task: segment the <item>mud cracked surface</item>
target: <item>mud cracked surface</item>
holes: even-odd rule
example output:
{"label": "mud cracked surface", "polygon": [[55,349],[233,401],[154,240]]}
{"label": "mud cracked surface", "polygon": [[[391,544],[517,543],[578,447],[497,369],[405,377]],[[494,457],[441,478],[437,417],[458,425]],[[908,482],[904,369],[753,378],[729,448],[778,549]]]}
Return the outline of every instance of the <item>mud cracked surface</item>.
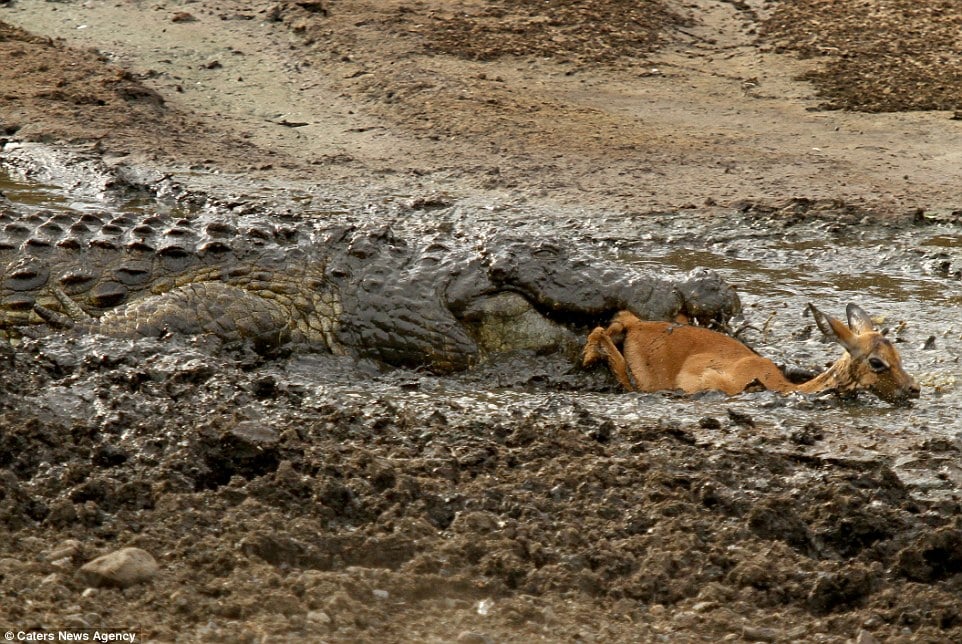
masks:
{"label": "mud cracked surface", "polygon": [[[203,339],[123,341],[53,335],[0,352],[0,625],[14,630],[119,627],[156,641],[956,641],[962,638],[962,526],[959,521],[959,429],[948,421],[920,438],[918,417],[872,405],[751,398],[743,402],[619,396],[605,384],[574,392],[568,366],[530,362],[442,379],[408,371],[378,372],[323,355],[264,356],[218,349]],[[822,265],[843,247],[859,272],[883,260],[901,266],[879,283],[837,274],[833,287],[894,300],[925,296],[957,313],[957,227],[960,133],[953,115],[960,94],[947,33],[961,18],[953,4],[873,0],[861,14],[833,2],[653,2],[645,13],[617,0],[570,2],[361,2],[93,2],[0,4],[0,132],[7,141],[79,146],[114,169],[146,167],[240,210],[270,206],[289,216],[392,216],[518,226],[527,213],[583,244],[598,222],[597,244],[653,262],[716,245],[735,262],[751,247],[786,240],[753,279],[790,294],[799,282],[780,285],[790,263]],[[922,405],[951,405],[956,330],[913,319],[909,301],[890,322],[905,354],[929,336],[950,351],[928,361]],[[145,549],[161,564],[154,580],[125,589],[88,589],[76,572],[84,562],[127,545]],[[937,219],[936,249],[897,246]],[[899,290],[914,270],[925,289]],[[813,361],[810,346],[781,354]]]}

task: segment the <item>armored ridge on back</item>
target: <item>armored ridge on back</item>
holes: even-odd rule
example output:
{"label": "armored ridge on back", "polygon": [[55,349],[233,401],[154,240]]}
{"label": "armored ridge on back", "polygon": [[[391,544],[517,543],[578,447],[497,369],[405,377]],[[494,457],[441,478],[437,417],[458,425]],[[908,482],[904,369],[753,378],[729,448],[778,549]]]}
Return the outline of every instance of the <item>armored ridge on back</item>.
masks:
{"label": "armored ridge on back", "polygon": [[389,226],[322,225],[309,219],[275,215],[204,212],[182,217],[146,213],[114,217],[72,212],[27,212],[7,203],[0,210],[0,333],[13,338],[22,327],[52,326],[116,336],[161,336],[168,333],[213,334],[227,341],[249,341],[268,347],[286,344],[374,359],[394,366],[423,367],[439,373],[463,369],[495,353],[524,349],[577,351],[578,341],[569,327],[591,325],[624,308],[648,319],[672,319],[679,314],[705,321],[725,322],[741,309],[736,292],[713,272],[697,269],[684,279],[669,280],[547,240],[526,239],[522,233],[494,233],[480,240],[449,232],[433,232],[414,241],[397,236]]}

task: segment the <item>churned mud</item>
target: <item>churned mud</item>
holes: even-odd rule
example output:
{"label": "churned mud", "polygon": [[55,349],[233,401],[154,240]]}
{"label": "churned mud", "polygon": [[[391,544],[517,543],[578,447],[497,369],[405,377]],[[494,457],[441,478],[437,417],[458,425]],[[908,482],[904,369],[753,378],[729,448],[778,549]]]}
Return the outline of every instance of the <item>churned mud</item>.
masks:
{"label": "churned mud", "polygon": [[[924,389],[915,407],[758,393],[739,397],[620,394],[603,372],[582,372],[568,356],[520,355],[445,378],[319,354],[262,355],[200,337],[123,340],[52,333],[0,346],[0,627],[13,633],[107,628],[155,641],[592,641],[947,642],[962,639],[962,527],[958,371],[961,255],[958,237],[961,84],[953,38],[962,17],[955,3],[790,1],[371,2],[342,0],[281,2],[14,2],[0,3],[0,190],[16,209],[170,213],[389,222],[402,234],[444,230],[467,238],[507,226],[534,237],[548,235],[669,276],[709,265],[740,289],[751,345],[782,363],[817,369],[837,355],[801,313],[809,300],[836,317],[855,300],[884,325]],[[134,581],[101,582],[84,564],[127,547],[142,548],[157,562]]]}

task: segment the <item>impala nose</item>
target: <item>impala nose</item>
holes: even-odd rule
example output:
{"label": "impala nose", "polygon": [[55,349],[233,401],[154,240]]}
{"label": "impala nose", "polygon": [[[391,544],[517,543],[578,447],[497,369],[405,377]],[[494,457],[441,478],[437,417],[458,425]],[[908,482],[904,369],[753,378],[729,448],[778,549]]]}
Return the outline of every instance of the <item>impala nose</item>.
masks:
{"label": "impala nose", "polygon": [[913,379],[907,386],[896,392],[894,399],[889,399],[889,402],[898,406],[911,406],[913,400],[919,399],[921,389],[919,384]]}

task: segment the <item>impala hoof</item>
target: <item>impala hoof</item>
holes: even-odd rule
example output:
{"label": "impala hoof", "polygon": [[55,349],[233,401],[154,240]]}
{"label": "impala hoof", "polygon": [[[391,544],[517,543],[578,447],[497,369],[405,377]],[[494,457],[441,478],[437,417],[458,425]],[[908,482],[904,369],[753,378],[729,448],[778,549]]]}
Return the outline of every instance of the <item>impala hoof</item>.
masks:
{"label": "impala hoof", "polygon": [[589,335],[585,346],[583,352],[582,366],[587,367],[600,360],[607,359],[607,353],[605,352],[601,338],[605,333],[604,327],[596,327]]}

